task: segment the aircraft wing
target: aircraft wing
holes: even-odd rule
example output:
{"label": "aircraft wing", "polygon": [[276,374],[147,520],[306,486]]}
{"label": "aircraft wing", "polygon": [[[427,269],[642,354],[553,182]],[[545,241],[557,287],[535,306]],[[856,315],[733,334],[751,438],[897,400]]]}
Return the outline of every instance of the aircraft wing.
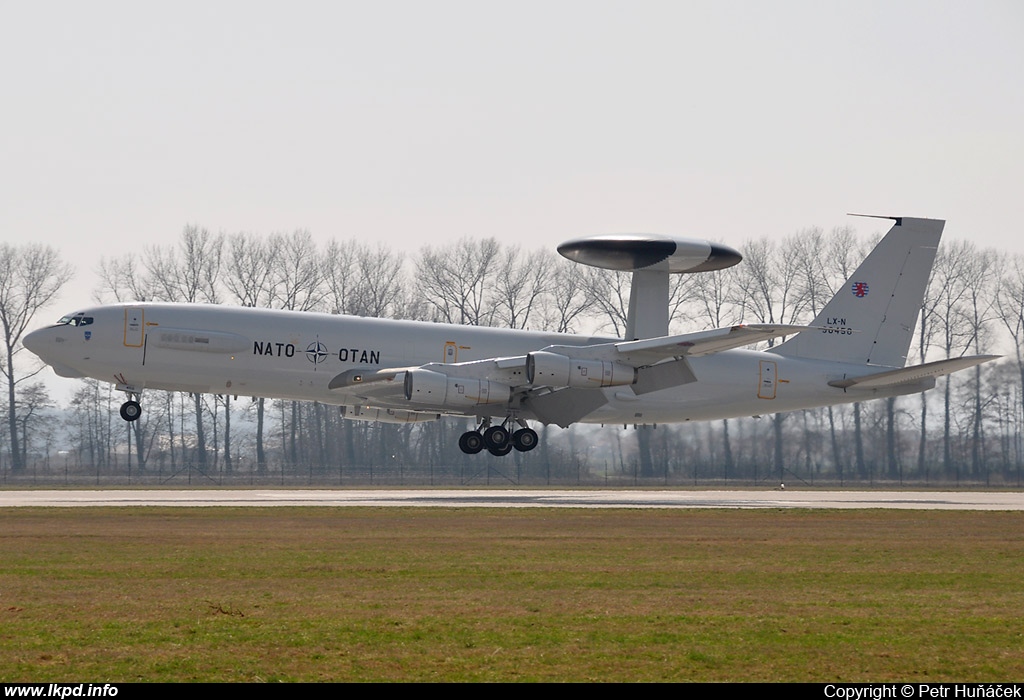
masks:
{"label": "aircraft wing", "polygon": [[[584,346],[566,345],[555,345],[544,347],[541,352],[555,353],[579,360],[592,360],[618,362],[637,368],[649,367],[665,360],[702,356],[808,330],[808,326],[777,324],[748,324],[691,333],[630,341],[618,341]],[[329,388],[335,390],[346,390],[359,385],[393,381],[405,372],[416,369],[428,370],[449,376],[502,382],[512,387],[530,386],[526,376],[527,355],[520,355],[454,363],[430,363],[415,367],[401,367],[370,370],[352,369],[338,375],[331,380]]]}
{"label": "aircraft wing", "polygon": [[566,354],[578,359],[616,361],[639,367],[649,366],[670,358],[699,357],[809,330],[809,326],[778,324],[748,324],[691,333],[638,340],[617,342],[580,347],[566,346],[548,346],[545,351]]}
{"label": "aircraft wing", "polygon": [[828,381],[829,386],[845,389],[873,389],[920,381],[925,379],[948,375],[956,371],[972,367],[1000,357],[999,355],[981,355],[947,359],[894,370],[838,380]]}
{"label": "aircraft wing", "polygon": [[[548,403],[557,415],[582,411],[589,413],[607,401],[602,392],[593,389],[614,385],[631,385],[635,394],[642,395],[697,380],[686,358],[701,356],[803,331],[805,326],[777,324],[752,324],[677,335],[631,341],[616,341],[585,346],[553,345],[531,354],[453,363],[428,363],[421,366],[349,370],[334,377],[329,384],[330,389],[351,395],[371,404],[408,407],[418,402],[435,408],[439,405],[433,401],[440,391],[416,392],[402,386],[410,380],[414,386],[440,374],[456,381],[456,392],[480,402],[461,407],[444,404],[453,412],[473,413],[480,403],[495,403],[505,386],[504,403],[509,391],[540,414]],[[540,374],[531,382],[530,356],[553,358],[568,368],[605,363],[616,367],[614,380],[608,381],[581,379],[589,373],[578,368],[576,380],[540,378]],[[589,377],[600,378],[592,365]],[[479,382],[469,388],[465,381]]]}

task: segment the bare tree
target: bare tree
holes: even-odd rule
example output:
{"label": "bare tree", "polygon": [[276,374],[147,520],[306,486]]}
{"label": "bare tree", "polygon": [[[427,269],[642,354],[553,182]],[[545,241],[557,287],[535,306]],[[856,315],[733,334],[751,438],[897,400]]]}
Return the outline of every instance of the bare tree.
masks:
{"label": "bare tree", "polygon": [[739,323],[742,319],[742,306],[737,303],[739,295],[735,288],[737,274],[734,268],[726,268],[693,275],[694,283],[691,289],[692,301],[703,321],[700,325],[700,329],[719,328]]}
{"label": "bare tree", "polygon": [[489,293],[495,270],[495,261],[501,247],[493,237],[479,240],[463,239],[455,244],[438,249],[427,247],[421,250],[415,273],[416,283],[420,294],[435,310],[437,320],[448,323],[482,326],[490,326],[496,313]]}
{"label": "bare tree", "polygon": [[65,429],[71,444],[77,455],[77,461],[80,465],[84,461],[98,470],[102,467],[109,467],[113,453],[112,416],[114,412],[111,400],[113,388],[94,379],[85,379],[74,393],[70,405],[70,410],[66,415]]}
{"label": "bare tree", "polygon": [[561,258],[553,259],[548,293],[543,300],[541,328],[561,333],[573,332],[576,328],[577,320],[584,315],[592,305],[592,300],[588,296],[584,268],[580,265]]}
{"label": "bare tree", "polygon": [[147,281],[147,288],[152,290],[153,298],[165,301],[193,303],[204,302],[217,304],[220,300],[219,279],[222,263],[224,237],[220,234],[215,235],[195,225],[186,225],[177,246],[169,248],[158,246],[147,249],[144,259]]}
{"label": "bare tree", "polygon": [[[808,300],[802,297],[800,268],[796,256],[789,253],[791,237],[781,246],[786,252],[781,252],[773,242],[765,238],[749,242],[743,248],[744,264],[736,279],[736,289],[740,296],[736,302],[744,308],[744,317],[753,316],[760,323],[796,323],[809,307]],[[775,341],[769,341],[770,347]]]}
{"label": "bare tree", "polygon": [[[963,314],[970,329],[971,338],[969,345],[977,355],[987,351],[991,333],[990,326],[996,315],[996,302],[998,294],[998,284],[1001,273],[1001,259],[993,249],[978,250],[971,245],[972,254],[964,269],[966,290]],[[973,417],[971,428],[971,464],[974,475],[979,475],[984,468],[982,451],[983,425],[982,369],[980,365],[974,368]]]}
{"label": "bare tree", "polygon": [[23,350],[20,341],[36,313],[50,303],[73,273],[72,268],[61,261],[57,252],[51,248],[35,244],[20,246],[5,244],[0,246],[0,323],[3,333],[2,357],[0,361],[0,371],[6,379],[7,391],[8,421],[12,467],[15,472],[25,468],[18,429],[18,408],[16,400],[16,390],[19,385],[38,373],[41,368],[18,376],[15,366],[16,356]]}
{"label": "bare tree", "polygon": [[[1018,396],[1021,402],[1018,408],[1024,413],[1024,256],[1016,255],[1006,267],[1001,277],[999,291],[996,299],[999,313],[999,318],[1012,340],[1019,387]],[[1019,453],[1016,458],[1019,465],[1020,459]]]}
{"label": "bare tree", "polygon": [[690,316],[687,312],[692,306],[697,274],[671,274],[670,278],[669,295],[669,322],[670,328],[674,325],[678,326],[681,332],[694,330]]}
{"label": "bare tree", "polygon": [[[971,327],[963,308],[968,294],[967,286],[969,261],[973,256],[973,246],[963,242],[940,245],[933,270],[933,282],[937,297],[933,317],[940,346],[947,358],[962,355],[968,348],[973,340]],[[954,468],[951,438],[952,424],[952,375],[944,379],[943,465],[948,474]]]}
{"label": "bare tree", "polygon": [[403,272],[403,257],[401,253],[395,253],[382,244],[372,247],[363,244],[354,246],[356,278],[352,291],[349,313],[376,318],[391,317],[398,315],[404,285]]}
{"label": "bare tree", "polygon": [[[918,320],[918,337],[916,343],[919,363],[925,363],[939,332],[940,319],[938,315],[938,308],[942,300],[942,292],[939,280],[940,275],[933,273],[929,279]],[[928,393],[924,390],[920,395],[919,437],[917,461],[917,471],[927,479],[928,417]],[[940,247],[940,257],[943,251]]]}
{"label": "bare tree", "polygon": [[236,233],[227,238],[227,253],[224,266],[223,284],[240,305],[250,307],[271,307],[274,270],[278,267],[277,247],[269,245],[265,239],[257,235],[248,233]]}
{"label": "bare tree", "polygon": [[323,272],[317,249],[310,232],[306,230],[297,230],[290,234],[274,234],[268,241],[275,262],[271,288],[271,305],[276,308],[298,311],[311,311],[320,308],[327,295],[323,280]]}
{"label": "bare tree", "polygon": [[327,312],[334,314],[354,314],[357,282],[355,246],[335,240],[331,240],[325,249],[322,259],[322,271],[324,280],[326,296],[325,300]]}
{"label": "bare tree", "polygon": [[627,326],[631,280],[631,273],[598,268],[587,267],[584,272],[586,294],[596,312],[596,316],[602,323],[602,328],[610,328],[616,337],[624,337]]}
{"label": "bare tree", "polygon": [[43,382],[37,381],[23,386],[18,392],[16,405],[20,436],[21,458],[20,462],[23,466],[28,464],[31,445],[41,439],[45,440],[48,429],[48,421],[43,420],[41,429],[35,427],[42,413],[54,405]]}
{"label": "bare tree", "polygon": [[518,246],[505,248],[497,258],[497,273],[494,280],[493,297],[500,325],[510,328],[528,328],[531,316],[541,304],[541,300],[550,285],[553,266],[552,254],[542,250],[523,254]]}
{"label": "bare tree", "polygon": [[115,302],[145,302],[155,297],[154,291],[148,288],[149,280],[138,257],[131,252],[119,258],[101,258],[96,274],[99,278],[99,283],[93,293],[94,300],[100,303]]}

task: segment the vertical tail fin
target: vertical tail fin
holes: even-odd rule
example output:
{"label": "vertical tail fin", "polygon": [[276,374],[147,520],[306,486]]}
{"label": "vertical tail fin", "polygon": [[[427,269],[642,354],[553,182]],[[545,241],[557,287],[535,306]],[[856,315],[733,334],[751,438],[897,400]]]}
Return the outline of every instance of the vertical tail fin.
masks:
{"label": "vertical tail fin", "polygon": [[811,324],[818,328],[800,333],[773,350],[780,355],[891,367],[904,367],[945,221],[902,217],[894,219],[895,224]]}

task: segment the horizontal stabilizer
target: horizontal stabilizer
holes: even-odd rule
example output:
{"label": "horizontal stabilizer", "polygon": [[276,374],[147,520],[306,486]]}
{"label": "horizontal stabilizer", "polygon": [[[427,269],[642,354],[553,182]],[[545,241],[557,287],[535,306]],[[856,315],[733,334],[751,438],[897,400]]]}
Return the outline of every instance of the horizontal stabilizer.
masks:
{"label": "horizontal stabilizer", "polygon": [[960,370],[969,368],[1000,357],[999,355],[980,355],[947,359],[904,368],[851,378],[829,381],[829,385],[837,388],[874,389],[887,387],[919,381],[923,379],[944,376]]}

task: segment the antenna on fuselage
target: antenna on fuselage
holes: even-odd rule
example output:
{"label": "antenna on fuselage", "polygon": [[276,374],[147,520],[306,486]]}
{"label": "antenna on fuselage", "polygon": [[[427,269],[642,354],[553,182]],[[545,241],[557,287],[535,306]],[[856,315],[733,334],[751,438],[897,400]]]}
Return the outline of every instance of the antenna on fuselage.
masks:
{"label": "antenna on fuselage", "polygon": [[669,275],[710,271],[726,268],[742,261],[741,254],[730,247],[704,240],[655,234],[606,234],[581,237],[564,242],[556,248],[560,254],[573,261],[599,268],[632,272],[630,296],[625,340],[668,336],[669,314]]}

